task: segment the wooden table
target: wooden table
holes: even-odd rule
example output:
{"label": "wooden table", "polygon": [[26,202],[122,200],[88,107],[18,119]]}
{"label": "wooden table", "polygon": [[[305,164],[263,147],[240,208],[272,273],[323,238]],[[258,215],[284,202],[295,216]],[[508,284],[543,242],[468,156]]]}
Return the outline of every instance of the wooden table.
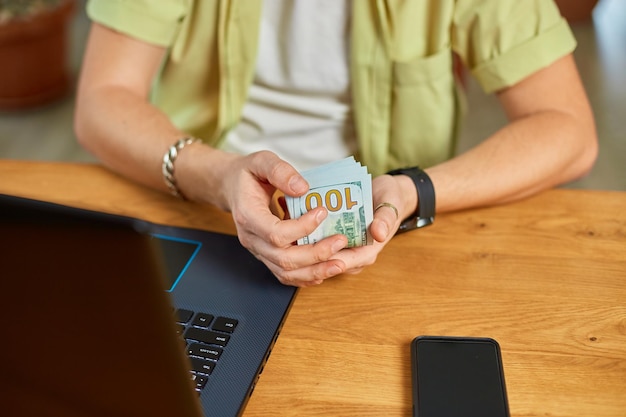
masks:
{"label": "wooden table", "polygon": [[[512,416],[626,416],[626,193],[559,189],[515,204],[439,216],[434,226],[396,237],[380,255],[376,264],[358,275],[339,276],[317,287],[300,290],[286,324],[246,410],[245,416],[410,416],[411,404],[409,342],[417,335],[457,335],[494,337],[501,345]],[[129,182],[96,165],[7,161],[0,161],[0,192],[42,199],[169,224],[233,233],[234,228],[229,216],[209,206],[180,201]]]}

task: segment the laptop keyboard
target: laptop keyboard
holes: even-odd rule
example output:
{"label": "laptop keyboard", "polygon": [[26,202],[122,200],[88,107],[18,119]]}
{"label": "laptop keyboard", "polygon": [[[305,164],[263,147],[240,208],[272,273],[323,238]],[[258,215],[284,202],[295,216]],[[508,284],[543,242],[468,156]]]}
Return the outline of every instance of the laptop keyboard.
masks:
{"label": "laptop keyboard", "polygon": [[238,323],[235,319],[220,316],[216,316],[203,312],[196,312],[185,309],[176,309],[177,331],[185,341],[187,354],[190,359],[192,379],[195,384],[195,389],[199,392],[205,387],[209,376],[214,370]]}

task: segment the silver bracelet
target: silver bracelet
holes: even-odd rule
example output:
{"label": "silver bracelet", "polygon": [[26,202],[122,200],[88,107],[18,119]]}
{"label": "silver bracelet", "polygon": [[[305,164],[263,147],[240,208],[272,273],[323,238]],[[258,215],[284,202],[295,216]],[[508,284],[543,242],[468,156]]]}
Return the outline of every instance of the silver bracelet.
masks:
{"label": "silver bracelet", "polygon": [[186,199],[178,187],[174,175],[174,164],[180,151],[186,146],[201,140],[191,137],[187,137],[178,140],[175,144],[170,147],[163,157],[162,168],[162,173],[166,184],[172,195],[184,199]]}

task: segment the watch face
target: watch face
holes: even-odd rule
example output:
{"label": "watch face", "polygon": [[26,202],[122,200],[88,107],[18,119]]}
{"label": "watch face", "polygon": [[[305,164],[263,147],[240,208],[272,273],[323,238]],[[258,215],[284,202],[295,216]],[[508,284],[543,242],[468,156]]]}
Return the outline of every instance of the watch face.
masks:
{"label": "watch face", "polygon": [[417,218],[415,217],[411,217],[411,218],[404,220],[401,224],[396,234],[407,232],[413,230],[417,228]]}
{"label": "watch face", "polygon": [[418,218],[416,222],[416,227],[419,228],[424,227],[430,225],[434,222],[434,218],[432,217],[426,217],[422,218]]}
{"label": "watch face", "polygon": [[434,217],[426,217],[422,218],[416,217],[412,217],[405,220],[400,226],[397,233],[401,233],[431,225],[434,221]]}

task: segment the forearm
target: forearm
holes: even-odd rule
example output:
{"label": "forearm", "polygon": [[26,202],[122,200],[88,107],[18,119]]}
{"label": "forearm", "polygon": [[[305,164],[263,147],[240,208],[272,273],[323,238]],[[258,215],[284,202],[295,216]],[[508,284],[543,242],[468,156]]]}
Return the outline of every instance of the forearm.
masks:
{"label": "forearm", "polygon": [[[573,58],[570,54],[512,86],[496,93],[510,121],[507,125],[472,149],[450,160],[426,170],[433,182],[435,188],[437,213],[505,203],[524,198],[546,189],[577,179],[590,171],[597,156],[597,138],[593,114],[578,74]],[[403,181],[403,191],[408,200],[415,201],[415,197],[411,195],[410,182]]]}
{"label": "forearm", "polygon": [[116,172],[156,189],[166,190],[165,184],[159,174],[162,157],[172,143],[184,134],[176,129],[165,116],[142,99],[122,87],[106,86],[79,95],[75,118],[75,130],[80,144],[99,159],[104,164]]}
{"label": "forearm", "polygon": [[[156,189],[167,191],[162,172],[163,156],[175,142],[188,135],[175,126],[165,114],[151,104],[148,99],[152,84],[166,54],[166,48],[139,41],[96,23],[92,27],[86,49],[78,87],[75,120],[75,130],[80,143],[111,169],[131,179]],[[215,204],[226,209],[221,174],[233,156],[196,142],[181,151],[175,163],[175,176],[177,184],[186,197]]]}
{"label": "forearm", "polygon": [[[122,87],[114,86],[105,86],[79,94],[75,119],[75,130],[81,145],[96,156],[104,165],[126,177],[155,189],[163,191],[167,191],[162,172],[163,157],[170,147],[179,139],[187,135],[172,124],[168,117],[142,98]],[[223,208],[227,208],[221,192],[220,172],[224,170],[223,166],[231,156],[202,144],[194,144],[182,149],[175,163],[175,175],[179,186],[185,196],[191,199],[211,203]]]}
{"label": "forearm", "polygon": [[478,146],[459,156],[427,170],[435,186],[437,198],[437,212],[443,212],[506,203],[527,197],[541,191],[573,180],[587,173],[595,160],[595,133],[587,124],[575,119],[573,115],[557,111],[545,111],[516,120],[497,132]]}

